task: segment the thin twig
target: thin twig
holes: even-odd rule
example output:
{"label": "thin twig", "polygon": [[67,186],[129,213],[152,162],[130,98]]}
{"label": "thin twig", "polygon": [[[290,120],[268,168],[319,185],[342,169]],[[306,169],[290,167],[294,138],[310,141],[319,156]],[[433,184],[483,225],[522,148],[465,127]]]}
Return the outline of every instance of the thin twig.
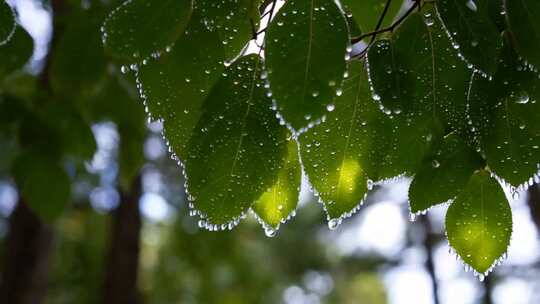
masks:
{"label": "thin twig", "polygon": [[275,10],[277,3],[278,0],[273,0],[272,3],[270,10],[261,15],[261,19],[269,15],[268,22],[266,27],[258,31],[256,31],[255,26],[255,24],[252,18],[250,18],[251,27],[252,31],[252,40],[257,40],[258,36],[262,33],[266,32],[268,26],[272,20],[274,15]]}
{"label": "thin twig", "polygon": [[356,37],[351,38],[351,43],[356,43],[362,41],[364,38],[371,37],[375,36],[379,34],[392,31],[402,23],[414,10],[415,9],[420,6],[420,0],[415,0],[412,6],[397,20],[394,23],[387,27],[381,29],[377,29],[371,32],[366,33]]}
{"label": "thin twig", "polygon": [[[370,41],[363,51],[353,57],[356,58],[361,58],[365,56],[372,45],[374,44],[376,36],[379,34],[387,32],[392,32],[412,13],[416,8],[421,9],[421,0],[414,0],[413,5],[399,18],[392,24],[386,28],[378,29],[351,39],[351,43],[356,43],[362,41],[364,38],[371,37]],[[381,21],[384,18],[380,18]]]}
{"label": "thin twig", "polygon": [[[391,4],[392,0],[387,0],[385,6],[381,15],[380,16],[376,26],[375,30],[379,30],[381,27],[385,17]],[[372,34],[371,39],[369,44],[371,45],[374,41],[376,36]]]}

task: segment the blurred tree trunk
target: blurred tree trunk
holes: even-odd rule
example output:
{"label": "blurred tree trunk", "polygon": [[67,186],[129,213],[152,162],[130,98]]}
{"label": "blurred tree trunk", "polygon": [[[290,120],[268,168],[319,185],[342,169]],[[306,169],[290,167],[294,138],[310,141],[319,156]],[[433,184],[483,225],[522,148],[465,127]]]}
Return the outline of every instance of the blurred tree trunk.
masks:
{"label": "blurred tree trunk", "polygon": [[139,296],[137,287],[140,246],[141,217],[139,209],[139,199],[141,195],[141,178],[137,176],[128,192],[120,190],[120,204],[114,212],[112,218],[109,249],[106,264],[104,294],[104,304],[134,304],[139,303]]}
{"label": "blurred tree trunk", "polygon": [[438,304],[440,303],[439,298],[439,288],[437,279],[435,271],[434,259],[433,255],[434,251],[434,247],[437,241],[437,235],[432,233],[431,224],[427,215],[420,217],[420,222],[424,228],[425,234],[424,243],[423,243],[426,253],[426,259],[425,266],[431,278],[432,283],[433,297],[433,303]]}
{"label": "blurred tree trunk", "polygon": [[528,189],[528,193],[527,202],[529,206],[531,217],[531,218],[535,224],[538,230],[540,230],[540,186],[537,184],[535,184]]}
{"label": "blurred tree trunk", "polygon": [[493,284],[493,274],[492,272],[489,276],[485,277],[483,284],[484,289],[484,293],[483,304],[492,304],[494,303],[492,298]]}
{"label": "blurred tree trunk", "polygon": [[0,291],[2,299],[1,303],[18,304],[35,304],[43,302],[44,298],[46,294],[49,259],[53,241],[53,233],[51,228],[40,220],[26,205],[23,200],[20,200],[10,218],[9,226],[9,230],[6,242]]}

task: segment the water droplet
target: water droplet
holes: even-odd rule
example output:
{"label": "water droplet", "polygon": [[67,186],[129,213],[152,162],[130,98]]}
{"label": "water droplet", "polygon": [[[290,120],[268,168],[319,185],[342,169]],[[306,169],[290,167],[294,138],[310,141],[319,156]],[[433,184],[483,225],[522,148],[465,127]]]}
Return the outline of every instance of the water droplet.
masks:
{"label": "water droplet", "polygon": [[518,98],[516,102],[519,104],[527,104],[529,102],[530,98],[527,92],[523,91],[518,96]]}
{"label": "water droplet", "polygon": [[466,3],[466,5],[471,11],[476,12],[478,9],[476,3],[475,4],[474,0],[468,0]]}
{"label": "water droplet", "polygon": [[335,219],[332,219],[328,222],[328,226],[330,230],[336,230],[341,223],[341,219],[337,218],[333,218]]}
{"label": "water droplet", "polygon": [[276,230],[271,227],[266,227],[265,230],[265,234],[266,236],[271,238],[276,236],[277,234],[277,230]]}

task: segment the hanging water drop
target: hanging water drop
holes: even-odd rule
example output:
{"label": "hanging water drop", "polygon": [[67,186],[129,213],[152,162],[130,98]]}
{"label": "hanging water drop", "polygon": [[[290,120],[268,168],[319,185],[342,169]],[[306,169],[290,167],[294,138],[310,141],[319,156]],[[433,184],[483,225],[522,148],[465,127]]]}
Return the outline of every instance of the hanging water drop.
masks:
{"label": "hanging water drop", "polygon": [[518,98],[516,102],[519,104],[527,104],[529,102],[530,98],[527,92],[523,91],[518,96]]}
{"label": "hanging water drop", "polygon": [[474,0],[468,0],[466,3],[467,9],[468,7],[471,11],[476,12],[478,9],[476,3],[475,4]]}
{"label": "hanging water drop", "polygon": [[341,219],[339,218],[335,218],[328,221],[328,226],[330,230],[336,230],[339,226],[341,223]]}
{"label": "hanging water drop", "polygon": [[265,235],[270,238],[275,237],[277,234],[277,230],[276,230],[271,227],[266,227],[265,230]]}

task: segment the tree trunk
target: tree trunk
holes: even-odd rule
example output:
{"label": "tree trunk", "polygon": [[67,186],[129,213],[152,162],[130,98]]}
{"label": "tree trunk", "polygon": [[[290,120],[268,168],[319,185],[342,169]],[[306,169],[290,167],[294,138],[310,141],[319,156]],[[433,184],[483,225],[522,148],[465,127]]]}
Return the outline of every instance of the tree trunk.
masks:
{"label": "tree trunk", "polygon": [[527,202],[529,206],[530,212],[531,217],[537,228],[540,232],[540,186],[537,184],[535,184],[528,189],[528,193]]}
{"label": "tree trunk", "polygon": [[113,213],[111,229],[111,235],[105,273],[104,300],[104,304],[134,304],[139,303],[139,296],[137,288],[140,245],[139,242],[140,238],[141,222],[139,207],[139,200],[141,193],[141,179],[137,176],[129,192],[120,191],[120,204]]}
{"label": "tree trunk", "polygon": [[492,292],[493,288],[493,274],[494,276],[493,272],[491,275],[487,276],[484,280],[483,285],[484,289],[484,293],[483,304],[493,304]]}
{"label": "tree trunk", "polygon": [[49,264],[49,258],[53,241],[53,235],[51,227],[45,224],[28,208],[23,200],[20,200],[10,218],[9,232],[7,237],[5,251],[0,293],[3,299],[0,303],[19,304],[37,304],[43,301],[46,293],[47,285],[47,279]]}
{"label": "tree trunk", "polygon": [[426,259],[425,266],[431,278],[432,283],[433,295],[433,303],[438,304],[440,303],[439,298],[439,289],[438,282],[436,277],[434,261],[433,254],[434,247],[437,240],[437,236],[432,233],[431,224],[427,215],[425,216],[421,216],[420,221],[425,231],[424,246],[426,253]]}

